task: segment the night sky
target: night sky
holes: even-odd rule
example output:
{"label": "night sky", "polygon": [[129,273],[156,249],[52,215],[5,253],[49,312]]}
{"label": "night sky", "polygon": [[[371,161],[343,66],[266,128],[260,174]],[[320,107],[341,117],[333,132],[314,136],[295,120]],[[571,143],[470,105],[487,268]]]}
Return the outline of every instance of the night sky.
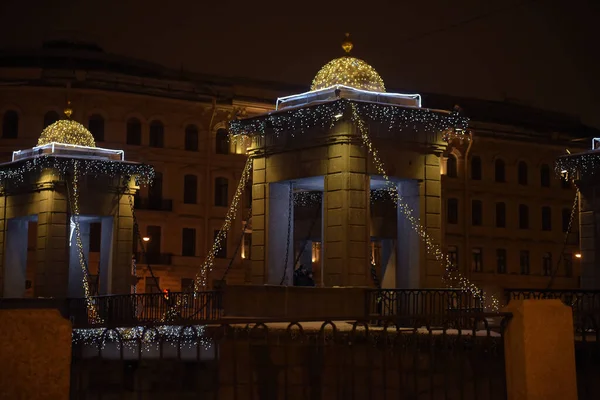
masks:
{"label": "night sky", "polygon": [[352,55],[362,58],[376,68],[390,89],[504,100],[577,115],[586,123],[600,128],[599,30],[596,25],[600,19],[600,1],[588,0],[436,0],[380,2],[278,1],[257,2],[180,0],[160,1],[95,0],[76,2],[72,1],[0,0],[0,47],[40,47],[43,40],[69,37],[99,44],[107,52],[159,63],[169,67],[219,75],[247,77],[309,86],[314,75],[323,64],[342,54],[340,44],[345,32],[351,32],[355,46]]}

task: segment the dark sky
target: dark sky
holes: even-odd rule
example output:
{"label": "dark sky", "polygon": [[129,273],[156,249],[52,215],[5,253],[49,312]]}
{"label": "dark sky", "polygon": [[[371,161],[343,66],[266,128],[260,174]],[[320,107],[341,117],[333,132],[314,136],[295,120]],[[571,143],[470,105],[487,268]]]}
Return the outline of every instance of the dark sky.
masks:
{"label": "dark sky", "polygon": [[351,32],[355,46],[353,55],[364,59],[377,69],[388,87],[415,92],[443,93],[498,100],[508,100],[543,108],[579,115],[585,123],[600,127],[600,44],[600,0],[399,0],[384,2],[282,1],[216,1],[188,0],[154,1],[100,0],[78,1],[0,0],[0,46],[39,47],[43,40],[69,36],[98,43],[108,52],[156,62],[170,67],[229,76],[240,76],[309,85],[314,75],[323,64],[342,53],[340,45],[344,32]]}

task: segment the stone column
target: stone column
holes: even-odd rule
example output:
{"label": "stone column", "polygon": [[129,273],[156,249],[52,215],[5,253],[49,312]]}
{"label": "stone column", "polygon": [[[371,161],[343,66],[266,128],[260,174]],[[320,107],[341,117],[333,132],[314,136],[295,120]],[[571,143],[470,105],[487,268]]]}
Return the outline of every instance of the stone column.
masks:
{"label": "stone column", "polygon": [[367,161],[364,150],[359,144],[338,143],[329,146],[323,198],[324,202],[323,219],[323,254],[324,258],[323,267],[323,278],[324,286],[368,286],[370,277],[368,248],[369,242],[369,192],[369,178],[366,171]]}
{"label": "stone column", "polygon": [[4,297],[9,298],[22,298],[25,294],[25,286],[27,265],[28,245],[28,227],[29,221],[25,218],[14,218],[7,221],[7,231],[5,249],[4,292]]}
{"label": "stone column", "polygon": [[38,205],[37,253],[36,275],[34,293],[36,297],[65,297],[68,293],[69,271],[69,233],[70,229],[67,196],[64,187],[59,188],[55,186],[54,188],[40,192]]}
{"label": "stone column", "polygon": [[261,285],[267,282],[266,273],[265,254],[266,232],[265,228],[267,200],[266,167],[265,158],[258,157],[253,160],[252,211],[252,238],[250,283],[258,285]]}
{"label": "stone column", "polygon": [[[424,170],[424,179],[422,184],[419,184],[420,208],[418,215],[421,217],[421,224],[425,227],[428,234],[432,241],[443,250],[445,250],[445,245],[444,234],[442,224],[442,205],[440,171],[440,159],[439,155],[431,154],[425,155]],[[439,287],[443,285],[443,277],[445,270],[445,265],[436,259],[432,251],[428,251],[422,241],[421,244],[421,253],[423,257],[421,264],[423,266],[418,287]]]}
{"label": "stone column", "polygon": [[[405,214],[400,207],[397,207],[397,230],[398,234],[397,247],[397,271],[395,284],[397,288],[419,288],[421,281],[421,242],[418,234]],[[412,209],[414,217],[418,218],[420,214],[420,207],[419,186],[416,181],[405,181],[398,184],[398,192],[400,199]]]}
{"label": "stone column", "polygon": [[559,300],[512,300],[504,311],[513,313],[504,337],[507,392],[509,400],[539,400],[562,399],[577,400],[577,383],[575,359],[573,321],[571,308],[565,305]]}
{"label": "stone column", "polygon": [[[293,199],[290,207],[290,196],[293,196],[293,188],[290,182],[283,182],[279,183],[269,183],[268,188],[267,241],[268,245],[267,266],[267,283],[275,285],[283,284],[288,285],[293,285],[294,238]],[[289,226],[289,238],[288,235],[288,224]],[[285,262],[287,252],[287,263]]]}
{"label": "stone column", "polygon": [[110,271],[110,294],[130,294],[133,278],[131,272],[131,260],[133,248],[133,216],[128,197],[128,192],[121,196],[113,212],[113,217],[112,264]]}

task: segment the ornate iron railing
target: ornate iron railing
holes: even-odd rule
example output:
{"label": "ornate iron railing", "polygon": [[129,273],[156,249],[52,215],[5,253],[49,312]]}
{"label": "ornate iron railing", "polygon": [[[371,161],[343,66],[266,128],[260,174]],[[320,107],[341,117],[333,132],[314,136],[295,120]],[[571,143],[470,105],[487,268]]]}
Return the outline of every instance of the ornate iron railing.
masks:
{"label": "ornate iron railing", "polygon": [[[152,328],[129,339],[117,331],[108,329],[94,337],[74,343],[71,399],[79,399],[129,396],[140,397],[152,396],[174,398],[273,399],[277,398],[378,399],[415,398],[440,399],[457,398],[506,399],[503,331],[495,332],[486,326],[489,315],[472,313],[464,320],[470,323],[453,328],[434,329],[427,317],[413,317],[411,329],[395,326],[396,317],[382,318],[382,327],[371,327],[366,320],[324,321],[257,320],[219,321],[203,328],[181,326],[176,331],[150,332]],[[509,314],[493,314],[505,322]]]}
{"label": "ornate iron railing", "polygon": [[470,294],[459,289],[372,289],[367,292],[367,315],[375,319],[394,316],[401,317],[407,316],[424,315],[430,316],[431,322],[439,326],[452,319],[472,313],[482,313],[483,305],[479,299]]}
{"label": "ornate iron railing", "polygon": [[120,295],[94,296],[92,300],[102,322],[99,323],[89,319],[85,299],[68,299],[69,307],[68,314],[73,323],[74,328],[87,327],[98,325],[110,327],[123,327],[164,323],[171,324],[179,323],[184,324],[191,324],[197,321],[208,321],[217,320],[222,317],[222,293],[218,291],[202,291],[197,293],[189,292],[175,292]]}

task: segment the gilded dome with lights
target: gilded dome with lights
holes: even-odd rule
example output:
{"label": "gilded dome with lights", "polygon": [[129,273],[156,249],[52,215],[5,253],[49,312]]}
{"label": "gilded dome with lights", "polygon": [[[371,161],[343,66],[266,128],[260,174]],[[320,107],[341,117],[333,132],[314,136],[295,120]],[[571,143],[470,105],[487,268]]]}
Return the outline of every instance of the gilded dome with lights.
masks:
{"label": "gilded dome with lights", "polygon": [[333,60],[322,67],[313,80],[311,88],[311,92],[337,85],[343,85],[358,89],[384,93],[386,91],[384,83],[382,79],[375,69],[364,61],[350,56],[349,54],[353,47],[348,34],[347,34],[342,46],[347,55]]}
{"label": "gilded dome with lights", "polygon": [[59,120],[50,125],[43,130],[38,141],[37,146],[40,146],[55,142],[57,143],[91,147],[95,147],[95,141],[93,136],[87,128],[78,122],[71,120],[70,118],[72,111],[68,106],[65,112],[67,119]]}

